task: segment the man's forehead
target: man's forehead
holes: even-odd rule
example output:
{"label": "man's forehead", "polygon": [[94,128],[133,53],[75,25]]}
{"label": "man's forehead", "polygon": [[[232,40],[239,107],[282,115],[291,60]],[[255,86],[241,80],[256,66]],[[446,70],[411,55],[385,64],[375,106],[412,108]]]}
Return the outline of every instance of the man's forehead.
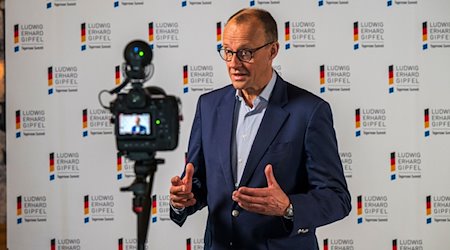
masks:
{"label": "man's forehead", "polygon": [[264,32],[262,28],[258,24],[248,23],[242,23],[238,24],[234,23],[228,23],[224,30],[223,39],[223,43],[232,42],[252,43],[259,40],[264,40]]}

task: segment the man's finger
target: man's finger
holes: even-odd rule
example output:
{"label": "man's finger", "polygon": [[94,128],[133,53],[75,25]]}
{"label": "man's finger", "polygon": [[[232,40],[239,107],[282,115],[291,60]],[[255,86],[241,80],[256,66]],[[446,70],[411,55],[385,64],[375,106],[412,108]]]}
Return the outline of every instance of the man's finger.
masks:
{"label": "man's finger", "polygon": [[185,184],[192,183],[192,180],[194,172],[194,165],[192,163],[188,163],[186,166],[185,175],[183,179],[183,181]]}
{"label": "man's finger", "polygon": [[266,181],[267,179],[268,186],[278,186],[278,184],[273,173],[273,169],[271,164],[268,164],[265,169]]}
{"label": "man's finger", "polygon": [[172,194],[176,194],[183,193],[185,188],[185,186],[183,185],[172,185],[170,188],[170,193]]}
{"label": "man's finger", "polygon": [[171,178],[171,184],[174,186],[178,186],[183,184],[181,178],[179,176],[175,176]]}

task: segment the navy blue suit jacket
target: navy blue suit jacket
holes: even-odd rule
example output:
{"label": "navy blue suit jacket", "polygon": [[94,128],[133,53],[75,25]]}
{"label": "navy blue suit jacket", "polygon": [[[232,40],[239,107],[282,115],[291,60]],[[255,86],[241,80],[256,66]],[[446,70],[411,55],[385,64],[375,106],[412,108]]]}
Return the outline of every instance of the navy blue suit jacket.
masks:
{"label": "navy blue suit jacket", "polygon": [[194,164],[193,190],[197,203],[178,214],[171,210],[171,217],[174,222],[181,226],[189,215],[206,206],[209,212],[205,234],[205,249],[217,250],[222,249],[275,249],[284,250],[288,249],[319,250],[315,233],[316,228],[343,218],[351,211],[350,195],[347,188],[338,151],[331,110],[329,104],[313,94],[286,82],[278,76],[266,111],[254,142],[239,186],[256,187],[268,187],[264,171],[267,164],[272,164],[275,178],[294,206],[294,220],[290,221],[282,217],[261,215],[243,210],[231,199],[234,188],[231,160],[231,141],[236,90],[230,85],[203,95],[199,98],[190,137],[187,160]]}

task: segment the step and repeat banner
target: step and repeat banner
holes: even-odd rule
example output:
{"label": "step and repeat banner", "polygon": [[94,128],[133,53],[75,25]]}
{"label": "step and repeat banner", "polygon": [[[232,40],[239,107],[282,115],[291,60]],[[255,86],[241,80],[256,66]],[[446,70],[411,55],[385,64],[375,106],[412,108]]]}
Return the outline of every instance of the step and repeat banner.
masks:
{"label": "step and repeat banner", "polygon": [[[117,152],[111,114],[100,105],[98,95],[100,91],[114,89],[122,80],[123,49],[131,40],[140,39],[148,42],[153,49],[154,75],[144,86],[158,86],[181,99],[183,119],[181,123],[179,145],[175,151],[157,152],[157,157],[165,159],[165,163],[158,166],[152,193],[152,207],[148,239],[148,249],[203,249],[203,234],[207,213],[206,208],[190,217],[181,229],[169,220],[169,194],[170,178],[182,172],[187,143],[197,100],[200,95],[230,83],[224,63],[216,51],[222,44],[222,32],[229,16],[243,7],[263,8],[271,11],[278,23],[280,52],[272,67],[285,79],[320,96],[331,103],[343,167],[352,196],[353,209],[346,219],[317,230],[320,250],[337,249],[353,250],[446,249],[450,246],[450,101],[450,2],[445,0],[307,0],[169,0],[11,0],[6,2],[6,26],[7,176],[8,248],[12,250],[35,249],[136,249],[136,217],[132,210],[132,194],[118,191],[134,180],[134,163]],[[107,104],[116,97],[105,95],[101,99]]]}

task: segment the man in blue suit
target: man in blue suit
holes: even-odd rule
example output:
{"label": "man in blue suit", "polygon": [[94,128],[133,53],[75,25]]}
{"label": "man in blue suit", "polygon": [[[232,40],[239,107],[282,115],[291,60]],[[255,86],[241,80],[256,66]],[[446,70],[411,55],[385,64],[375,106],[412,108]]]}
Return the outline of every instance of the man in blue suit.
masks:
{"label": "man in blue suit", "polygon": [[232,84],[204,95],[199,98],[190,137],[187,159],[188,163],[182,177],[176,176],[171,179],[170,198],[172,220],[181,226],[189,215],[207,206],[209,211],[204,238],[205,249],[218,250],[226,249],[319,250],[315,232],[316,228],[344,218],[351,209],[350,197],[339,157],[331,110],[329,104],[320,98],[283,80],[272,68],[272,63],[279,50],[277,24],[269,12],[259,9],[243,9],[232,16],[227,22],[223,36],[223,48],[218,51],[225,61]]}
{"label": "man in blue suit", "polygon": [[146,134],[147,132],[147,128],[145,126],[141,125],[140,124],[140,118],[138,115],[135,120],[135,124],[132,128],[132,134]]}

